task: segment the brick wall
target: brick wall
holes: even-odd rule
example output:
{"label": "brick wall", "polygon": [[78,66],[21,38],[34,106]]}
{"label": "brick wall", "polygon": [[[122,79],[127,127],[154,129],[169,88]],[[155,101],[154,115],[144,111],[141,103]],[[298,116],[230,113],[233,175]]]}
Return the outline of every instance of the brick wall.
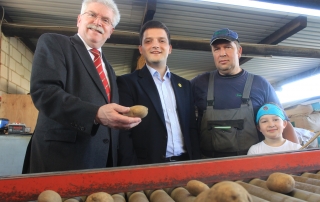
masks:
{"label": "brick wall", "polygon": [[30,80],[31,70],[32,66],[33,52],[28,49],[20,40],[14,37],[5,37],[1,32],[1,48],[0,82],[0,97],[2,93],[3,94],[26,94],[30,92]]}

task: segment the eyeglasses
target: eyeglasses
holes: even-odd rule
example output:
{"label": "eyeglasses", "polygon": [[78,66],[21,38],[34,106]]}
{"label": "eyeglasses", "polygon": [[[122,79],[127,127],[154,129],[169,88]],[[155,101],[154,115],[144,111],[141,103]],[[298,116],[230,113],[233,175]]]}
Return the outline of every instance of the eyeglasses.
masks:
{"label": "eyeglasses", "polygon": [[[87,17],[95,20],[96,19],[99,17],[96,13],[92,12],[86,12],[81,15],[87,14],[86,15]],[[106,25],[112,25],[112,23],[110,19],[106,17],[100,17],[102,23]]]}

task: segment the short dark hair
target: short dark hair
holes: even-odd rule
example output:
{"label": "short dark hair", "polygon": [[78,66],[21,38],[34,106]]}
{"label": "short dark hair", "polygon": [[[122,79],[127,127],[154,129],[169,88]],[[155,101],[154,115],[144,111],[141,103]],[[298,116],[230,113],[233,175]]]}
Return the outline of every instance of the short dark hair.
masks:
{"label": "short dark hair", "polygon": [[169,44],[171,44],[170,34],[169,30],[164,23],[163,23],[159,21],[152,20],[147,22],[141,27],[139,37],[140,35],[140,45],[142,45],[143,36],[145,31],[148,29],[155,28],[159,28],[165,30],[166,33],[168,38]]}

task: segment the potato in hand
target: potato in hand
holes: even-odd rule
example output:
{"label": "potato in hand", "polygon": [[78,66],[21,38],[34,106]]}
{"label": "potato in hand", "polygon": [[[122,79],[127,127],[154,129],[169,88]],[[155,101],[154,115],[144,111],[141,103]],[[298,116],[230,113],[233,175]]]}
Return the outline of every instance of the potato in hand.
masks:
{"label": "potato in hand", "polygon": [[140,105],[137,105],[130,107],[130,111],[127,113],[122,114],[129,117],[136,117],[145,118],[143,117],[147,116],[148,112],[148,108],[144,106]]}

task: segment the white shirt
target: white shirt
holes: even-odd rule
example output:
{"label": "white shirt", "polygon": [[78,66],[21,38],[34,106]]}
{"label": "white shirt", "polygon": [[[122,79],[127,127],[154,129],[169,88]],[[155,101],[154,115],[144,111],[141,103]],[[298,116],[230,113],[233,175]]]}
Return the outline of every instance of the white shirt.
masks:
{"label": "white shirt", "polygon": [[166,125],[167,133],[167,146],[166,157],[178,156],[186,152],[183,148],[184,143],[183,141],[183,137],[178,117],[176,109],[176,101],[174,92],[172,87],[170,77],[171,79],[171,74],[168,67],[165,73],[163,80],[161,78],[160,73],[151,67],[147,66],[147,67],[151,74],[156,85],[160,98]]}
{"label": "white shirt", "polygon": [[296,143],[294,143],[288,140],[286,140],[283,145],[277,147],[273,147],[266,144],[262,141],[250,147],[249,152],[248,150],[248,155],[257,154],[269,153],[282,152],[286,151],[297,150],[301,148],[301,145]]}
{"label": "white shirt", "polygon": [[[99,50],[101,56],[101,60],[104,73],[107,79],[108,83],[110,87],[111,90],[111,85],[109,81],[108,75],[105,64],[102,58],[102,51],[101,47],[98,49],[96,50]],[[77,34],[83,42],[92,59],[93,60],[94,60],[94,56],[91,52],[90,50],[92,49],[91,47],[86,44],[86,43],[79,34]]]}

